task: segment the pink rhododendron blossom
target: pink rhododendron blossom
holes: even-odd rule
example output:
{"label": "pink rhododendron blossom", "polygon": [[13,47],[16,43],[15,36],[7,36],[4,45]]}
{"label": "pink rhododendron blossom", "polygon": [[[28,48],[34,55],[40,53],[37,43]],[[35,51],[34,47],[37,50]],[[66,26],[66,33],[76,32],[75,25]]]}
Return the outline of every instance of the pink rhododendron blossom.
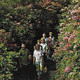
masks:
{"label": "pink rhododendron blossom", "polygon": [[40,23],[40,21],[37,22]]}
{"label": "pink rhododendron blossom", "polygon": [[76,25],[77,25],[77,22],[73,23]]}
{"label": "pink rhododendron blossom", "polygon": [[67,33],[66,31],[65,35],[69,34]]}
{"label": "pink rhododendron blossom", "polygon": [[62,42],[59,44],[64,45],[64,43]]}
{"label": "pink rhododendron blossom", "polygon": [[64,71],[67,72],[70,70],[70,66],[67,66]]}
{"label": "pink rhododendron blossom", "polygon": [[67,35],[66,37],[63,37],[63,40],[68,40],[68,39]]}
{"label": "pink rhododendron blossom", "polygon": [[74,39],[75,35],[76,34],[71,34],[70,38]]}
{"label": "pink rhododendron blossom", "polygon": [[71,42],[71,38],[69,36],[68,41],[69,42]]}
{"label": "pink rhododendron blossom", "polygon": [[67,47],[71,46],[69,45],[71,44],[67,43]]}
{"label": "pink rhododendron blossom", "polygon": [[67,48],[67,45],[65,45],[64,48]]}
{"label": "pink rhododendron blossom", "polygon": [[65,34],[66,36],[71,34],[69,33],[71,32],[66,32]]}
{"label": "pink rhododendron blossom", "polygon": [[74,16],[75,13],[79,13],[79,10],[74,10],[71,12]]}
{"label": "pink rhododendron blossom", "polygon": [[68,42],[67,45],[64,46],[64,49],[70,46],[70,44]]}
{"label": "pink rhododendron blossom", "polygon": [[77,16],[73,16],[72,18],[73,20],[77,20],[79,18]]}
{"label": "pink rhododendron blossom", "polygon": [[80,7],[77,8],[80,9]]}

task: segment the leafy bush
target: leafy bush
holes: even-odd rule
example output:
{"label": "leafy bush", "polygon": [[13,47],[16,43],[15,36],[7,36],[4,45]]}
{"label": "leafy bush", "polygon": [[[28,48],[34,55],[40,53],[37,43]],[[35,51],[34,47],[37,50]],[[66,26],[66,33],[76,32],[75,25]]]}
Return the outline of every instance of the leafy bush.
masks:
{"label": "leafy bush", "polygon": [[7,52],[7,48],[3,45],[5,44],[0,44],[0,80],[12,80],[13,72],[13,71],[17,69],[16,65],[17,67],[17,64],[14,60],[15,57],[16,59],[19,55],[19,53],[13,52]]}
{"label": "leafy bush", "polygon": [[80,40],[79,42],[80,38],[80,34],[79,36],[80,32],[80,28],[79,24],[80,26],[80,20],[79,22],[80,16],[79,18],[80,14],[80,10],[79,3],[75,4],[73,4],[72,6],[72,4],[67,7],[63,7],[65,8],[60,10],[63,12],[60,20],[60,24],[58,28],[59,28],[60,33],[58,37],[58,44],[54,44],[56,45],[55,48],[55,53],[53,55],[54,60],[56,60],[56,67],[57,69],[56,74],[56,80],[79,80],[80,78],[80,60],[79,62],[80,58],[79,60],[80,56]]}
{"label": "leafy bush", "polygon": [[[49,6],[43,6],[39,3],[35,4],[31,4],[24,6],[15,6],[15,7],[7,5],[0,5],[0,11],[1,9],[0,14],[1,18],[0,19],[0,27],[1,25],[0,29],[4,29],[5,31],[7,42],[6,40],[6,45],[8,49],[8,50],[12,51],[12,50],[16,51],[14,50],[19,50],[21,43],[24,42],[28,45],[29,48],[32,48],[29,46],[33,46],[36,42],[36,40],[40,38],[43,32],[48,33],[49,31],[53,31],[54,28],[54,32],[58,32],[57,31],[55,28],[56,25],[58,25],[58,19],[57,14],[56,14],[58,10],[59,10],[61,6],[58,2],[53,4],[51,3],[54,3],[50,1],[50,3],[46,4]],[[50,8],[46,8],[50,6],[54,7],[50,10]],[[54,6],[57,5],[57,7]]]}

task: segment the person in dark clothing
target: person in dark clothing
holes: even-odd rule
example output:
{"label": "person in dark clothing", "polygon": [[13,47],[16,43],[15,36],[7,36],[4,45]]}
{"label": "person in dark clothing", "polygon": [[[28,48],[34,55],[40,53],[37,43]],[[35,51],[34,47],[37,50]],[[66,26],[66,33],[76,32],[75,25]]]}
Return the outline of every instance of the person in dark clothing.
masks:
{"label": "person in dark clothing", "polygon": [[28,64],[29,64],[28,57],[30,54],[29,50],[25,48],[27,47],[25,46],[27,45],[23,44],[20,46],[22,47],[19,52],[20,54],[19,61],[19,65],[20,69],[19,69],[22,77],[26,80],[27,80],[29,76],[28,77],[29,73],[29,71],[28,67],[29,69]]}
{"label": "person in dark clothing", "polygon": [[54,47],[53,49],[54,43],[54,37],[52,32],[49,32],[48,43],[50,44],[48,44],[50,51],[50,56],[51,58],[53,51],[54,53]]}

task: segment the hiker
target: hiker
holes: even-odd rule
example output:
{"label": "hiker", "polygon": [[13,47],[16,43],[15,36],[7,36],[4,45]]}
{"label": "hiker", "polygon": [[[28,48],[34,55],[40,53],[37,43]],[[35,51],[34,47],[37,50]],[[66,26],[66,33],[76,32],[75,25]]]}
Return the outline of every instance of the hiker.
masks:
{"label": "hiker", "polygon": [[41,41],[39,40],[37,40],[37,44],[39,44],[40,46]]}
{"label": "hiker", "polygon": [[47,44],[46,44],[44,39],[42,37],[41,42],[40,47],[41,45],[40,49],[42,50],[43,54],[43,60],[42,58],[43,63],[43,67],[45,67],[47,64],[47,59],[46,61],[47,57],[47,48],[48,50]]}
{"label": "hiker", "polygon": [[45,39],[41,38],[41,42],[40,46],[42,46],[42,48],[41,48],[44,54],[45,52],[46,54],[47,48],[47,44],[45,43]]}
{"label": "hiker", "polygon": [[54,37],[52,33],[53,32],[49,32],[48,42],[48,46],[50,50],[50,57],[51,57],[54,50],[53,48],[54,44]]}
{"label": "hiker", "polygon": [[43,32],[42,37],[45,41],[46,44],[48,40],[48,37],[47,39],[45,32],[44,34]]}
{"label": "hiker", "polygon": [[29,70],[28,72],[29,69],[28,68],[29,60],[28,62],[28,57],[32,57],[30,55],[30,53],[28,49],[26,49],[26,45],[24,43],[23,45],[22,43],[21,48],[19,52],[20,54],[19,61],[20,71],[21,75],[24,79],[28,79]]}
{"label": "hiker", "polygon": [[36,69],[38,77],[39,80],[40,78],[41,73],[42,75],[42,54],[39,48],[41,47],[39,46],[41,45],[37,44],[35,45],[35,49],[33,53],[33,64],[37,65],[36,66]]}

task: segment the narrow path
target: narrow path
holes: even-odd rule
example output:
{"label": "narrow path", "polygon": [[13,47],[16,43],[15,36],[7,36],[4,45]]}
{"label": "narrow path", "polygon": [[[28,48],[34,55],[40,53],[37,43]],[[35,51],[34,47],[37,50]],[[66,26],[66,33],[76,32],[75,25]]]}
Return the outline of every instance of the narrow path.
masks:
{"label": "narrow path", "polygon": [[40,80],[55,80],[55,70],[50,70],[45,74],[43,74]]}
{"label": "narrow path", "polygon": [[55,69],[56,71],[55,66],[55,62],[51,61],[49,61],[48,66],[48,72],[42,75],[40,80],[55,80]]}
{"label": "narrow path", "polygon": [[[48,70],[47,73],[44,73],[41,75],[41,79],[40,80],[55,80],[55,71],[56,69],[55,69],[55,62],[52,61],[48,61],[48,65],[47,66],[48,66]],[[32,67],[32,70],[34,70],[34,71],[30,71],[31,74],[33,74],[31,77],[32,77],[32,79],[29,78],[28,76],[26,75],[27,76],[27,79],[23,79],[21,74],[23,74],[23,73],[18,73],[17,72],[15,73],[16,76],[15,76],[15,79],[14,80],[33,80],[34,77],[33,76],[35,74],[35,70],[34,67]],[[30,66],[31,67],[31,66]],[[32,72],[33,72],[33,73]]]}

